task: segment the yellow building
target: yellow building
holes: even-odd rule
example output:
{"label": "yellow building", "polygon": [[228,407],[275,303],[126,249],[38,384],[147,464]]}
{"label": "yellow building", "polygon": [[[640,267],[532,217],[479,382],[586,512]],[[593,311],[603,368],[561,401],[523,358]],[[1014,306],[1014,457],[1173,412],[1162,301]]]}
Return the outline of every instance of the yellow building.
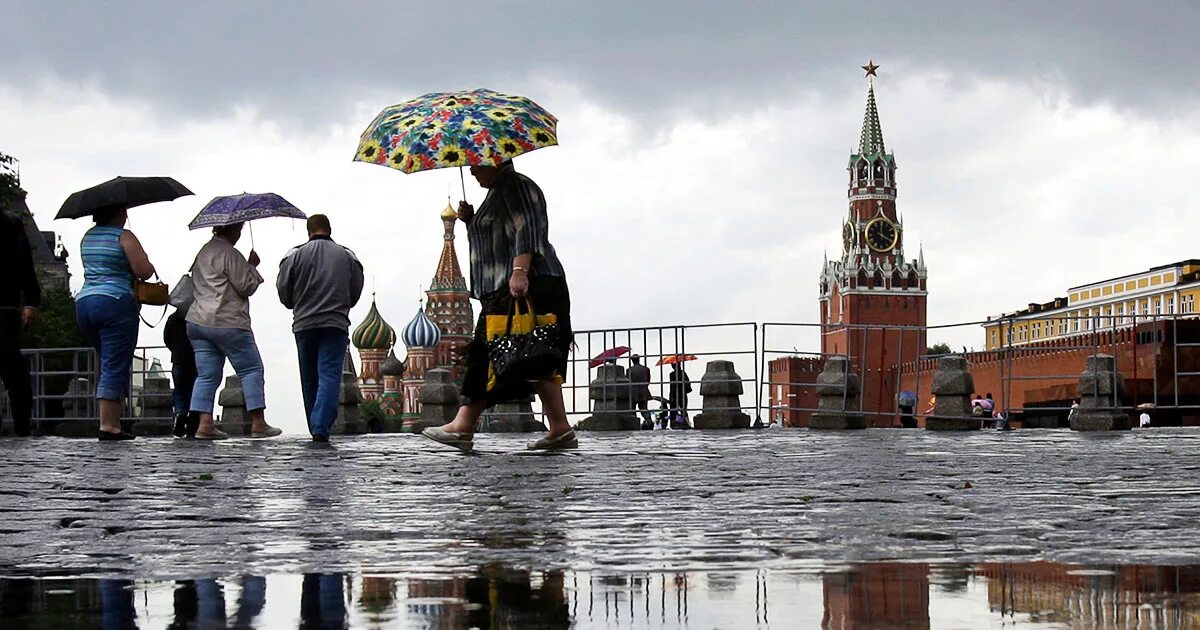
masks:
{"label": "yellow building", "polygon": [[1200,291],[1200,259],[1191,259],[1155,267],[1146,271],[1070,288],[1067,297],[1060,297],[1045,303],[1031,303],[1023,310],[989,317],[985,325],[985,348],[990,350],[1009,346],[1019,346],[1062,338],[1093,331],[1114,330],[1166,316],[1196,316],[1196,304]]}

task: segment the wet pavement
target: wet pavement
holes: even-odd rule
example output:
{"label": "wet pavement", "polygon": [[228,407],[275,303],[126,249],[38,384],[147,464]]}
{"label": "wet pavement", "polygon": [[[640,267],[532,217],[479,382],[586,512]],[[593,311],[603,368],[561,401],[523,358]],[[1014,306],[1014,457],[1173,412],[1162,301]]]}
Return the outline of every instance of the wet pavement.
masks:
{"label": "wet pavement", "polygon": [[[341,574],[342,602],[364,597],[375,579],[391,580],[396,609],[382,627],[466,627],[477,623],[411,617],[415,606],[480,609],[464,591],[424,596],[422,582],[507,584],[512,574],[522,593],[551,582],[552,599],[568,601],[568,620],[580,628],[627,624],[608,617],[579,616],[580,598],[639,606],[642,599],[687,596],[692,612],[686,619],[647,613],[633,627],[808,627],[787,621],[828,614],[831,575],[869,575],[893,566],[912,573],[884,582],[915,585],[934,615],[944,574],[959,572],[965,585],[945,601],[978,600],[990,621],[1027,625],[1039,618],[994,615],[990,588],[1005,581],[979,567],[1054,567],[1067,583],[1134,571],[1178,573],[1200,559],[1197,519],[1200,515],[1200,431],[1159,429],[1118,434],[1081,434],[1064,431],[981,432],[952,435],[902,429],[820,433],[800,430],[583,434],[580,452],[557,455],[521,454],[525,436],[480,435],[477,455],[465,456],[410,435],[362,436],[315,446],[296,437],[211,443],[155,439],[115,444],[50,438],[0,440],[0,577],[62,576],[103,602],[102,583],[147,605],[138,619],[169,617],[180,579],[221,586],[230,620],[247,575],[296,593],[285,597],[290,617],[262,617],[252,627],[296,627],[305,574]],[[1136,602],[1130,610],[1196,611],[1163,594],[1151,603]],[[1153,588],[1109,587],[1110,593],[1196,593],[1164,582]],[[755,598],[772,591],[772,620],[757,620]],[[47,581],[5,582],[6,594],[46,588]],[[369,625],[366,614],[350,604],[345,619]],[[1037,614],[1067,614],[1049,603]],[[738,620],[708,623],[736,610]],[[865,610],[848,595],[847,610]]]}

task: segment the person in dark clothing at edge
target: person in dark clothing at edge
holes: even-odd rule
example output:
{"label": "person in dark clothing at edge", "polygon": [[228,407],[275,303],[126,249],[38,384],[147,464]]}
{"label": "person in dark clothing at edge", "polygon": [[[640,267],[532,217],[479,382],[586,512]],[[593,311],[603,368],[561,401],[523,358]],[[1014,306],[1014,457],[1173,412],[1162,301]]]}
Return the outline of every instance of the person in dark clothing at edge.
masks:
{"label": "person in dark clothing at edge", "polygon": [[190,403],[197,376],[195,354],[187,334],[186,316],[191,305],[191,301],[178,307],[166,320],[163,336],[164,342],[171,354],[173,387],[172,398],[175,417],[173,433],[176,437],[194,438],[199,426],[199,413],[190,412]]}
{"label": "person in dark clothing at edge", "polygon": [[30,435],[32,430],[33,395],[28,363],[20,351],[21,330],[34,324],[41,301],[41,294],[32,259],[32,252],[21,217],[6,209],[0,208],[0,271],[0,322],[0,377],[9,396],[15,435],[23,437]]}

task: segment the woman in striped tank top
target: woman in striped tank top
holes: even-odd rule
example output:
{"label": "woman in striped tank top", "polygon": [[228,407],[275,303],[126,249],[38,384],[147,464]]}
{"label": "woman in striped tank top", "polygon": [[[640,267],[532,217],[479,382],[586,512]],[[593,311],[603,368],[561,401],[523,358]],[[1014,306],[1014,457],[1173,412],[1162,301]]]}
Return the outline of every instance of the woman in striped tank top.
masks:
{"label": "woman in striped tank top", "polygon": [[128,213],[124,207],[109,207],[94,212],[95,226],[86,233],[81,243],[81,254],[84,270],[84,285],[76,297],[77,320],[81,330],[99,355],[100,374],[96,389],[100,421],[99,437],[101,441],[134,439],[133,435],[121,429],[120,418],[124,398],[129,391],[133,358],[138,336],[139,306],[135,298],[133,286],[135,278],[144,280],[152,276],[155,270],[136,236],[124,228]]}

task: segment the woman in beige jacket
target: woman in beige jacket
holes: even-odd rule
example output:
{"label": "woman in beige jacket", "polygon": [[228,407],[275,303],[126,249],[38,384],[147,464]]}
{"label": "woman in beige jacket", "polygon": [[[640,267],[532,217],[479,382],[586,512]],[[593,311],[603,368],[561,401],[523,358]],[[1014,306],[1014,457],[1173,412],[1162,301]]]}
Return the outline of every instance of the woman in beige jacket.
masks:
{"label": "woman in beige jacket", "polygon": [[267,424],[264,416],[265,404],[263,363],[250,324],[249,299],[264,280],[257,270],[260,259],[253,250],[248,260],[234,247],[242,234],[243,222],[213,228],[214,237],[199,251],[191,270],[195,298],[187,316],[187,332],[195,353],[197,375],[190,406],[192,412],[200,414],[196,439],[223,439],[229,436],[214,426],[213,412],[216,393],[221,381],[227,357],[240,378],[251,423],[251,437],[262,438],[278,436],[282,431]]}

